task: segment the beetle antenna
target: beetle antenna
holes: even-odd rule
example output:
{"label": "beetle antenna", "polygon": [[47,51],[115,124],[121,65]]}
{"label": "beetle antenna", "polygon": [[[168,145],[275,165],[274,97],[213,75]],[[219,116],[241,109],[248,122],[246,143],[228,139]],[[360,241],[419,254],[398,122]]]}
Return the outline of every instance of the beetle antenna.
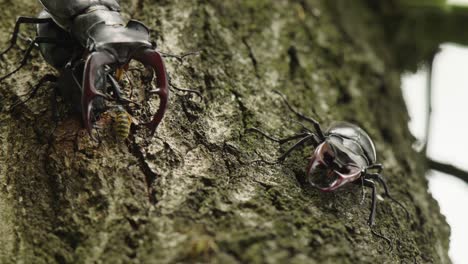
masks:
{"label": "beetle antenna", "polygon": [[257,128],[253,127],[245,130],[245,132],[254,132],[258,133],[264,137],[272,141],[279,143],[280,145],[296,139],[302,138],[315,134],[307,132],[298,134],[284,138],[280,139],[276,138],[261,130]]}
{"label": "beetle antenna", "polygon": [[295,150],[299,148],[304,146],[305,144],[306,143],[315,137],[315,134],[311,134],[304,137],[297,142],[292,146],[283,154],[278,158],[278,161],[281,163]]}
{"label": "beetle antenna", "polygon": [[387,241],[391,250],[392,244],[390,239],[379,233],[374,230],[373,227],[375,222],[376,204],[377,196],[376,187],[374,182],[367,179],[363,179],[363,185],[372,189],[372,190],[371,213],[370,213],[368,221],[368,224],[372,234]]}
{"label": "beetle antenna", "polygon": [[290,120],[293,122],[299,125],[300,125],[303,130],[308,132],[313,133],[306,125],[296,120]]}
{"label": "beetle antenna", "polygon": [[180,62],[184,61],[182,60],[189,56],[195,56],[200,55],[201,52],[197,50],[196,51],[192,51],[180,54],[180,55],[173,54],[164,52],[160,52],[161,55],[165,58],[174,58],[178,60]]}
{"label": "beetle antenna", "polygon": [[325,136],[321,128],[319,123],[314,119],[307,116],[294,109],[288,101],[285,95],[278,91],[274,90],[272,91],[277,94],[281,97],[283,101],[290,110],[291,111],[299,118],[309,122],[312,123],[321,141],[322,139],[322,142],[325,138]]}

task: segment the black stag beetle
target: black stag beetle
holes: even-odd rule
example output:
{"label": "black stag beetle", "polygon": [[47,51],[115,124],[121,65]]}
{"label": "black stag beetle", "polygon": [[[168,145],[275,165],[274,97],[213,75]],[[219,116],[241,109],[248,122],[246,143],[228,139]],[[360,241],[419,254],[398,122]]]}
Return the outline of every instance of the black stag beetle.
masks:
{"label": "black stag beetle", "polygon": [[[169,93],[168,81],[163,59],[161,55],[150,41],[149,30],[145,25],[132,19],[125,25],[120,13],[119,0],[74,0],[70,1],[56,0],[39,0],[44,9],[38,17],[18,17],[10,44],[6,50],[0,54],[0,58],[13,47],[17,41],[21,24],[37,24],[37,36],[30,44],[19,67],[0,78],[0,82],[15,73],[25,65],[30,54],[34,47],[38,45],[41,53],[46,62],[58,70],[60,74],[58,78],[49,76],[42,80],[37,87],[44,81],[56,81],[63,96],[79,98],[76,104],[81,111],[84,125],[90,135],[92,134],[91,116],[93,107],[102,107],[103,100],[98,97],[123,103],[129,103],[128,99],[122,98],[122,93],[116,79],[128,65],[132,59],[140,62],[148,68],[152,68],[156,76],[157,89],[149,92],[158,95],[160,100],[159,107],[151,121],[145,124],[153,136],[167,109]],[[112,87],[113,96],[106,92],[105,87],[109,82]],[[72,96],[78,92],[78,96]]]}
{"label": "black stag beetle", "polygon": [[312,124],[314,128],[315,133],[308,129],[305,125],[301,124],[306,131],[283,139],[275,138],[256,128],[250,128],[249,131],[257,132],[268,139],[278,143],[281,145],[294,140],[299,140],[294,144],[274,162],[268,161],[261,159],[259,161],[271,164],[281,163],[295,150],[308,144],[312,144],[315,148],[307,168],[307,180],[314,187],[322,191],[327,192],[333,191],[349,183],[361,184],[364,198],[364,186],[368,187],[372,189],[372,198],[370,214],[368,220],[368,224],[371,228],[373,234],[390,242],[389,239],[375,232],[372,228],[375,222],[376,203],[377,197],[376,186],[376,182],[380,183],[384,189],[385,196],[396,203],[405,210],[407,217],[409,217],[409,213],[405,207],[390,195],[388,186],[381,173],[384,165],[377,163],[375,146],[368,134],[361,128],[353,124],[346,122],[335,122],[324,132],[319,123],[312,118],[308,117],[294,109],[287,100],[285,96],[277,91],[273,92],[279,94],[289,109],[299,118]]}

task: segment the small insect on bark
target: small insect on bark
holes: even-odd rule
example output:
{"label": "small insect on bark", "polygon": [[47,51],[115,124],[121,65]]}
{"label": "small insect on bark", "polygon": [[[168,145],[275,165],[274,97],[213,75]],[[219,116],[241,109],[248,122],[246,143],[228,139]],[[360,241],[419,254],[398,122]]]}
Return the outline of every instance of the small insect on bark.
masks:
{"label": "small insect on bark", "polygon": [[314,132],[303,125],[305,132],[300,133],[283,139],[277,139],[256,128],[251,128],[247,130],[258,133],[270,140],[278,143],[281,145],[294,140],[299,140],[294,144],[274,162],[266,161],[262,159],[261,161],[270,164],[275,164],[282,163],[293,151],[311,143],[315,148],[309,163],[306,169],[308,182],[314,187],[322,191],[327,192],[333,191],[349,183],[360,184],[363,189],[363,199],[364,197],[364,187],[369,187],[372,191],[372,198],[370,214],[368,220],[368,224],[373,234],[386,240],[390,243],[390,240],[372,229],[375,222],[375,217],[377,196],[376,183],[383,185],[385,196],[396,203],[405,210],[407,217],[409,217],[409,213],[404,206],[390,195],[388,186],[382,175],[383,166],[377,162],[375,146],[372,140],[366,132],[361,128],[353,124],[346,122],[337,122],[333,124],[324,132],[319,123],[315,120],[295,110],[289,103],[284,95],[279,92],[275,91],[275,93],[279,94],[289,109],[300,119],[312,124],[314,128]]}
{"label": "small insect on bark", "polygon": [[18,40],[20,24],[37,24],[37,36],[29,45],[19,66],[9,73],[0,78],[1,82],[25,66],[32,50],[37,46],[46,62],[58,70],[59,76],[54,78],[50,77],[43,79],[33,90],[31,94],[35,93],[42,83],[47,81],[56,82],[60,93],[64,98],[69,100],[77,111],[81,111],[84,126],[92,137],[92,121],[99,113],[104,111],[106,106],[103,99],[117,102],[122,105],[127,105],[133,102],[123,96],[118,80],[132,59],[155,71],[157,89],[148,91],[147,94],[157,94],[160,100],[158,109],[149,122],[143,122],[153,136],[164,115],[168,105],[169,92],[167,76],[163,59],[150,40],[149,29],[143,24],[135,20],[131,20],[125,24],[120,12],[119,0],[38,0],[45,9],[36,17],[19,17],[16,23],[10,43],[6,50],[0,53],[0,57],[4,55],[14,47]]}
{"label": "small insect on bark", "polygon": [[113,128],[117,141],[123,141],[129,136],[132,123],[132,119],[131,117],[125,109],[121,106],[118,106],[114,109],[113,114]]}

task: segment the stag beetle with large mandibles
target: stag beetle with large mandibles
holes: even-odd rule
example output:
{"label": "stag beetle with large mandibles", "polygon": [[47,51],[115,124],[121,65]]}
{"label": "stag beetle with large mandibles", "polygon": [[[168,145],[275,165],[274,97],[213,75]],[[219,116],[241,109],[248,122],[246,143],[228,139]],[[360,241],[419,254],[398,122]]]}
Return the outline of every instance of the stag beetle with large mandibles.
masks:
{"label": "stag beetle with large mandibles", "polygon": [[[119,0],[38,0],[45,9],[36,17],[18,17],[11,40],[7,49],[0,54],[2,56],[14,47],[19,36],[19,25],[24,24],[37,24],[37,37],[32,40],[19,67],[0,78],[0,82],[15,73],[25,65],[34,47],[38,46],[42,55],[46,62],[58,70],[60,76],[46,78],[41,81],[56,81],[61,95],[70,97],[76,101],[75,106],[81,111],[84,125],[88,132],[92,135],[92,121],[93,107],[97,109],[103,105],[103,99],[114,100],[122,104],[130,101],[123,97],[118,82],[119,76],[128,65],[132,58],[155,71],[157,88],[149,92],[158,94],[160,100],[159,108],[150,121],[145,123],[153,135],[164,115],[167,107],[169,94],[167,77],[163,59],[150,40],[149,30],[145,25],[135,20],[130,20],[126,25],[120,13]],[[108,84],[111,88],[109,93],[106,89]]]}
{"label": "stag beetle with large mandibles", "polygon": [[366,132],[358,126],[347,122],[336,122],[324,131],[318,122],[312,118],[304,115],[293,108],[282,93],[275,91],[282,99],[290,110],[299,118],[313,125],[315,131],[314,132],[302,124],[305,131],[283,139],[277,139],[256,128],[251,128],[248,130],[258,133],[271,140],[277,142],[281,145],[294,140],[299,140],[290,147],[287,151],[274,162],[261,159],[260,161],[272,164],[282,163],[292,152],[308,144],[312,145],[315,149],[311,156],[310,161],[306,169],[307,179],[311,186],[325,192],[329,192],[334,191],[350,183],[360,184],[363,187],[371,188],[372,192],[371,208],[368,223],[373,234],[385,239],[389,242],[391,241],[382,235],[375,232],[372,228],[375,222],[376,204],[377,198],[376,183],[380,183],[383,187],[385,196],[403,208],[409,219],[409,213],[405,206],[391,196],[388,187],[384,178],[381,174],[383,166],[377,162],[375,146],[372,140]]}

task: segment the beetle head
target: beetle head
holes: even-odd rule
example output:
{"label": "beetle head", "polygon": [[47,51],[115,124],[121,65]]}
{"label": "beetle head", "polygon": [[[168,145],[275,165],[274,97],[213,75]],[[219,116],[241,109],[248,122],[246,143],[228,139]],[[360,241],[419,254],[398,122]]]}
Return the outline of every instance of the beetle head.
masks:
{"label": "beetle head", "polygon": [[91,51],[104,51],[110,53],[114,58],[115,62],[121,65],[126,64],[134,57],[135,53],[142,49],[151,48],[152,44],[150,40],[150,33],[148,28],[141,22],[134,20],[130,20],[126,26],[119,23],[108,23],[103,21],[94,25],[88,30],[86,48]]}
{"label": "beetle head", "polygon": [[318,146],[315,150],[308,167],[307,177],[311,185],[323,191],[332,191],[340,187],[349,182],[351,182],[357,179],[361,176],[362,171],[359,165],[349,157],[345,150],[344,152],[341,146],[337,145],[328,139]]}

